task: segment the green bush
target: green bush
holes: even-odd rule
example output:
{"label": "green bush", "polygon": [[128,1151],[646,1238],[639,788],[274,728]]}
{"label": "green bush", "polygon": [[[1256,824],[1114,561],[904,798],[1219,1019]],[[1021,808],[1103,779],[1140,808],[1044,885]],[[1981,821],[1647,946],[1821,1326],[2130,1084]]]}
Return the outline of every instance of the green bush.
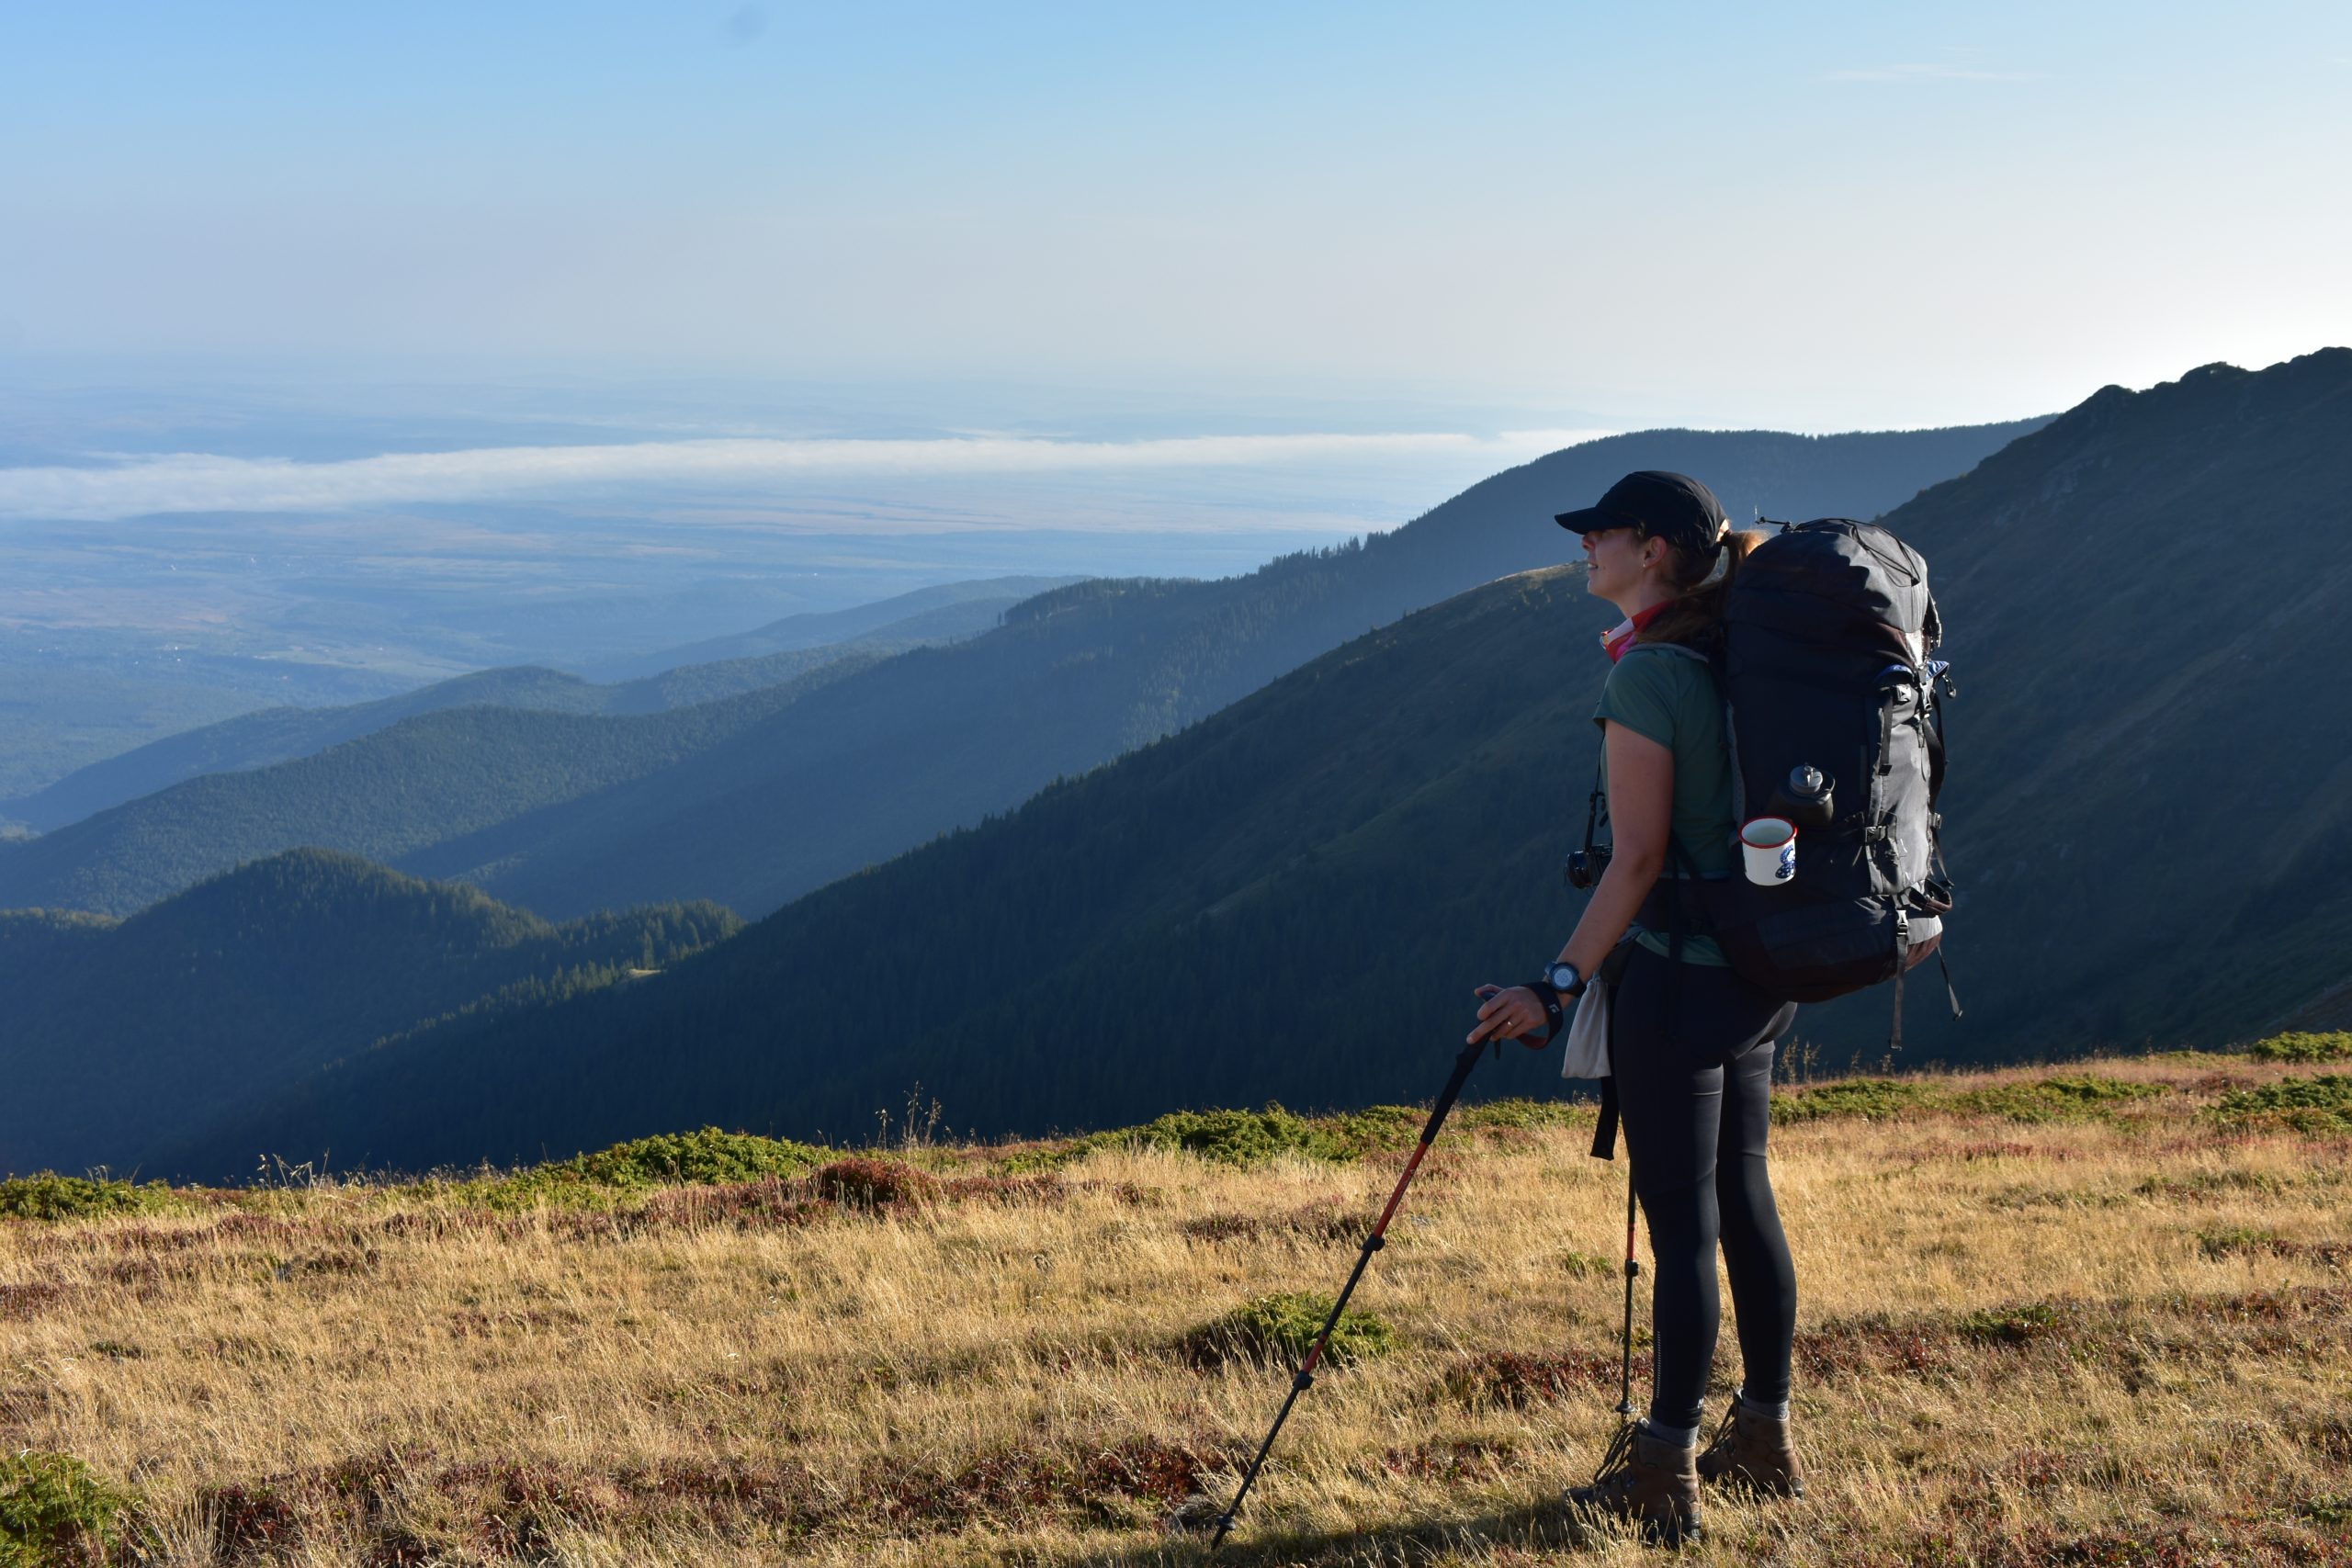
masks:
{"label": "green bush", "polygon": [[1394,1105],[1376,1105],[1327,1118],[1324,1123],[1334,1145],[1354,1155],[1408,1146],[1415,1142],[1429,1115],[1427,1108]]}
{"label": "green bush", "polygon": [[459,1185],[457,1195],[495,1208],[525,1208],[544,1205],[608,1207],[618,1198],[662,1186],[722,1185],[800,1175],[831,1158],[833,1152],[813,1145],[706,1127],[694,1133],[655,1135],[497,1178]]}
{"label": "green bush", "polygon": [[2352,1075],[2322,1074],[2227,1093],[2215,1109],[2215,1115],[2225,1123],[2251,1126],[2274,1126],[2311,1135],[2352,1134]]}
{"label": "green bush", "polygon": [[126,1543],[130,1531],[126,1517],[134,1501],[131,1495],[101,1478],[78,1460],[65,1454],[31,1450],[0,1456],[0,1568],[51,1568],[54,1564],[102,1561]]}
{"label": "green bush", "polygon": [[601,1185],[629,1187],[669,1185],[720,1185],[799,1174],[831,1158],[831,1151],[805,1144],[706,1127],[694,1133],[653,1135],[543,1168]]}
{"label": "green bush", "polygon": [[[1006,1159],[1002,1168],[1013,1174],[1058,1168],[1098,1150],[1151,1149],[1189,1154],[1220,1163],[1252,1167],[1285,1155],[1338,1163],[1356,1160],[1370,1153],[1408,1147],[1415,1142],[1430,1113],[1425,1107],[1378,1105],[1325,1117],[1306,1118],[1271,1102],[1261,1111],[1221,1110],[1171,1112],[1143,1125],[1089,1134],[1062,1144],[1023,1151]],[[1464,1106],[1449,1121],[1449,1127],[1469,1130],[1497,1127],[1527,1128],[1576,1125],[1590,1119],[1593,1108],[1570,1102],[1516,1099]]]}
{"label": "green bush", "polygon": [[2072,1323],[2074,1314],[2063,1305],[2050,1303],[2035,1303],[2016,1306],[1984,1309],[1962,1314],[1953,1322],[1953,1331],[1962,1338],[1976,1344],[1989,1346],[2020,1346],[2050,1337],[2061,1332]]}
{"label": "green bush", "polygon": [[2168,1093],[2165,1086],[2085,1075],[2050,1077],[2031,1082],[2006,1082],[1954,1095],[1951,1108],[1966,1113],[1997,1115],[2026,1122],[2096,1120],[2109,1113],[2115,1106]]}
{"label": "green bush", "polygon": [[67,1177],[46,1171],[0,1181],[0,1216],[46,1221],[176,1212],[187,1205],[161,1181],[137,1185],[124,1180]]}
{"label": "green bush", "polygon": [[1859,1078],[1834,1082],[1806,1089],[1776,1092],[1771,1099],[1771,1120],[1785,1124],[1832,1117],[1850,1117],[1874,1121],[1886,1119],[1928,1106],[1935,1097],[1927,1088],[1915,1082],[1883,1078]]}
{"label": "green bush", "polygon": [[[1280,1292],[1259,1297],[1192,1331],[1184,1338],[1182,1347],[1196,1363],[1210,1364],[1247,1358],[1273,1358],[1295,1364],[1303,1359],[1330,1314],[1335,1297],[1301,1292]],[[1397,1342],[1394,1328],[1369,1311],[1351,1310],[1341,1316],[1323,1351],[1322,1364],[1337,1366],[1390,1351]]]}
{"label": "green bush", "polygon": [[1589,1125],[1597,1111],[1593,1103],[1567,1100],[1508,1099],[1464,1107],[1458,1114],[1461,1124],[1469,1129],[1501,1127],[1527,1130]]}
{"label": "green bush", "polygon": [[1328,1124],[1302,1117],[1271,1102],[1260,1111],[1223,1110],[1170,1112],[1142,1126],[1101,1133],[1079,1139],[1061,1152],[1045,1157],[1044,1163],[1061,1164],[1098,1149],[1130,1148],[1187,1153],[1216,1162],[1241,1166],[1259,1165],[1285,1155],[1333,1161],[1354,1159],[1362,1153]]}
{"label": "green bush", "polygon": [[2260,1040],[2249,1048],[2249,1055],[2256,1060],[2312,1063],[2352,1060],[2352,1032],[2337,1031],[2322,1032],[2287,1032]]}
{"label": "green bush", "polygon": [[2267,1228],[2234,1226],[2199,1231],[2197,1237],[2200,1249],[2208,1258],[2218,1259],[2233,1256],[2257,1255],[2278,1250],[2280,1239],[2275,1231]]}

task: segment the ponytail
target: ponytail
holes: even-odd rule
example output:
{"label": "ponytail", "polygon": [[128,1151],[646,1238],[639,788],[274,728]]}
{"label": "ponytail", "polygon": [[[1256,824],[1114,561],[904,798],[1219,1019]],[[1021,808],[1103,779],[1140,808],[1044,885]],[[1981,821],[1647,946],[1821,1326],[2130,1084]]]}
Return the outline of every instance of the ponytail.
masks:
{"label": "ponytail", "polygon": [[1761,531],[1726,531],[1716,552],[1702,552],[1671,545],[1672,580],[1682,592],[1636,634],[1635,642],[1678,644],[1712,654],[1722,635],[1722,622],[1729,591],[1748,554],[1767,537]]}

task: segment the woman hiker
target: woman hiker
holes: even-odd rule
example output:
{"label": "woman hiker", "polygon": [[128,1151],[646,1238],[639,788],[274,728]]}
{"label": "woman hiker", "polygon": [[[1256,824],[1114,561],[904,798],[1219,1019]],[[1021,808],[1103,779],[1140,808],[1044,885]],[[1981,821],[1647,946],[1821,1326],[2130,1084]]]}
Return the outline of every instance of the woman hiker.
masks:
{"label": "woman hiker", "polygon": [[[1653,1249],[1654,1390],[1646,1418],[1622,1432],[1590,1484],[1566,1493],[1570,1505],[1637,1521],[1651,1537],[1673,1541],[1699,1532],[1701,1482],[1738,1483],[1777,1495],[1802,1494],[1787,1424],[1796,1281],[1766,1168],[1770,1084],[1775,1046],[1796,1012],[1740,978],[1703,931],[1700,899],[1686,879],[1729,876],[1736,869],[1733,779],[1716,681],[1702,655],[1718,637],[1726,586],[1762,535],[1732,531],[1713,493],[1686,475],[1651,471],[1626,475],[1594,506],[1556,518],[1582,537],[1589,593],[1615,604],[1625,619],[1602,639],[1612,667],[1598,710],[1614,850],[1575,931],[1542,981],[1507,988],[1485,985],[1472,1041],[1513,1036],[1534,1047],[1564,1033],[1558,1021],[1606,960],[1614,975],[1609,1055],[1636,1190]],[[1720,1244],[1729,1276],[1745,1378],[1705,1452],[1697,1444],[1720,1319],[1715,1254]]]}

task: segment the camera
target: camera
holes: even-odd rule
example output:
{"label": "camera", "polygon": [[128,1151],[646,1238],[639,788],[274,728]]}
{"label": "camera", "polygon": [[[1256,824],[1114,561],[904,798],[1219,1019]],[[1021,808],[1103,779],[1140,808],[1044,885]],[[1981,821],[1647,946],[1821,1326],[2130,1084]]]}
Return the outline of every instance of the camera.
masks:
{"label": "camera", "polygon": [[1596,886],[1607,870],[1611,855],[1610,845],[1588,845],[1568,854],[1564,868],[1565,880],[1571,888],[1580,891],[1588,891]]}

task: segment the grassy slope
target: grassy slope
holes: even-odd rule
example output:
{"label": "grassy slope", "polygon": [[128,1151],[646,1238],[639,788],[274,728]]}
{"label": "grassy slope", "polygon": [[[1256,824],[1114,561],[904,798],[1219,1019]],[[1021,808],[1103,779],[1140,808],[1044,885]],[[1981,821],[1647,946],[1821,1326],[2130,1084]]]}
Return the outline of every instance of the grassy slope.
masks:
{"label": "grassy slope", "polygon": [[[1126,1146],[910,1146],[897,1162],[788,1178],[823,1156],[778,1148],[752,1185],[607,1190],[646,1161],[614,1159],[518,1181],[133,1196],[171,1212],[65,1224],[0,1219],[0,1452],[65,1451],[143,1494],[139,1514],[174,1561],[1158,1564],[1200,1560],[1158,1521],[1195,1488],[1220,1498],[1282,1396],[1280,1366],[1205,1349],[1195,1330],[1262,1292],[1336,1289],[1415,1119],[1393,1114],[1306,1130],[1335,1157],[1232,1166]],[[2080,1065],[2054,1088],[2028,1072],[1785,1092],[1775,1175],[1803,1288],[1795,1412],[1812,1481],[1804,1503],[1718,1502],[1693,1565],[1771,1561],[1831,1568],[2325,1563],[2352,1560],[2351,1139],[2222,1121],[2224,1094],[2324,1069],[2181,1056]],[[1586,1157],[1587,1111],[1504,1105],[1465,1111],[1440,1145],[1356,1301],[1394,1330],[1395,1349],[1322,1376],[1296,1412],[1226,1561],[1242,1563],[1613,1564],[1657,1560],[1623,1538],[1578,1539],[1548,1502],[1596,1460],[1612,1424],[1623,1168]],[[753,1168],[721,1146],[707,1176]],[[1737,1368],[1725,1333],[1716,1400]]]}

